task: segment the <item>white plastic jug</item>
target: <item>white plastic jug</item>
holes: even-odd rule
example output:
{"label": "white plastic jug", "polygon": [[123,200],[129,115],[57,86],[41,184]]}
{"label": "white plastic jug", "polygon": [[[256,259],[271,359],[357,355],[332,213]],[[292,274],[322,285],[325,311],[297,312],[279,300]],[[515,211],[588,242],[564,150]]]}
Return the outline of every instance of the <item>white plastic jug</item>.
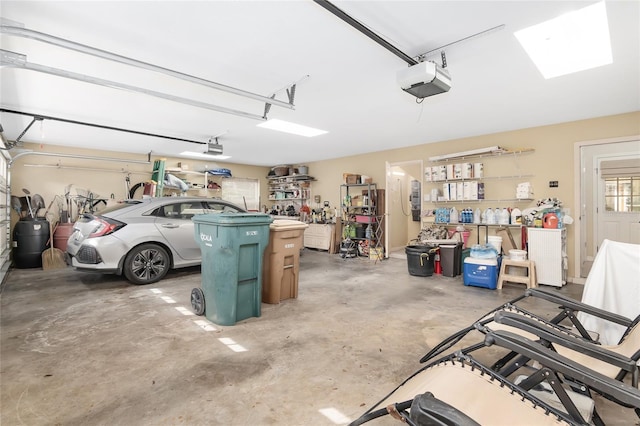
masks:
{"label": "white plastic jug", "polygon": [[521,210],[516,207],[511,212],[511,224],[521,224],[522,222],[522,214]]}
{"label": "white plastic jug", "polygon": [[507,209],[508,208],[504,208],[499,212],[498,224],[507,225],[509,224],[510,219],[510,215]]}
{"label": "white plastic jug", "polygon": [[459,222],[458,217],[458,212],[456,208],[454,207],[451,209],[449,223],[457,223]]}
{"label": "white plastic jug", "polygon": [[482,213],[481,212],[479,208],[480,207],[477,207],[474,213],[473,219],[473,223],[478,224],[482,223],[481,222]]}
{"label": "white plastic jug", "polygon": [[496,224],[495,215],[492,209],[491,208],[487,208],[485,211],[485,215],[486,219],[485,223],[488,224]]}

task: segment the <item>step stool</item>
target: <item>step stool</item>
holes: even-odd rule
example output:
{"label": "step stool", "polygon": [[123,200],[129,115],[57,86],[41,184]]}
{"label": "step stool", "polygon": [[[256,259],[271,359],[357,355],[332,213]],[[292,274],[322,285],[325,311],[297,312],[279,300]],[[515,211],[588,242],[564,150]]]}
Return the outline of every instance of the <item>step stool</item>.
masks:
{"label": "step stool", "polygon": [[[501,289],[504,281],[526,284],[528,288],[534,288],[538,287],[534,261],[530,260],[519,260],[503,259],[501,265],[499,277],[497,285],[497,289]],[[526,268],[527,276],[517,275],[512,275],[508,273],[510,267]]]}

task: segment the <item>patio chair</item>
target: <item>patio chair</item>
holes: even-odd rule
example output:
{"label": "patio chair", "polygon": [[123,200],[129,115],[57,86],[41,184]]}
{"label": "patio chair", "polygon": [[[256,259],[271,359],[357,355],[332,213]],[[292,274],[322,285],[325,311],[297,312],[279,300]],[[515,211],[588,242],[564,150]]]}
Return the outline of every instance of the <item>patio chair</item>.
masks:
{"label": "patio chair", "polygon": [[[636,408],[640,407],[640,393],[638,389],[622,386],[616,381],[591,370],[531,340],[503,330],[493,331],[484,327],[486,335],[482,343],[483,347],[498,346],[536,361],[540,367],[531,374],[526,375],[517,383],[483,365],[470,354],[458,351],[433,362],[414,373],[388,395],[351,424],[356,426],[388,414],[411,425],[513,425],[524,424],[547,425],[583,425],[591,422],[595,404],[592,400],[574,392],[564,382],[565,378],[578,379],[599,392]],[[547,392],[546,388],[551,388],[556,398],[555,403],[550,403],[549,398],[538,396]]]}

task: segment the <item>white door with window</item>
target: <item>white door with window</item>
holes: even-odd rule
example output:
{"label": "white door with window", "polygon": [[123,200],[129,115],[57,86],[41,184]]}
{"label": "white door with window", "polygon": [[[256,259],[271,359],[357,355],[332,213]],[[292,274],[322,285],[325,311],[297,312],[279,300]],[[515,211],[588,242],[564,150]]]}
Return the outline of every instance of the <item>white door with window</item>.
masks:
{"label": "white door with window", "polygon": [[604,239],[628,243],[640,244],[640,154],[614,158],[603,158],[599,161],[598,172],[598,186],[596,232],[598,249]]}

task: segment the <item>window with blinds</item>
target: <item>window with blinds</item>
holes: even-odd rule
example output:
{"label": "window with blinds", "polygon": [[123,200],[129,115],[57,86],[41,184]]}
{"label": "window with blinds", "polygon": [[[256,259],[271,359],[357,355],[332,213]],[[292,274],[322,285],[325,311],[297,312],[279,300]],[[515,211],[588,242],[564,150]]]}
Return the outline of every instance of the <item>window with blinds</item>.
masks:
{"label": "window with blinds", "polygon": [[609,212],[640,212],[640,158],[603,161],[600,164],[600,176],[605,180],[605,209]]}
{"label": "window with blinds", "polygon": [[609,212],[640,212],[640,175],[633,177],[619,177],[605,178],[605,209]]}

